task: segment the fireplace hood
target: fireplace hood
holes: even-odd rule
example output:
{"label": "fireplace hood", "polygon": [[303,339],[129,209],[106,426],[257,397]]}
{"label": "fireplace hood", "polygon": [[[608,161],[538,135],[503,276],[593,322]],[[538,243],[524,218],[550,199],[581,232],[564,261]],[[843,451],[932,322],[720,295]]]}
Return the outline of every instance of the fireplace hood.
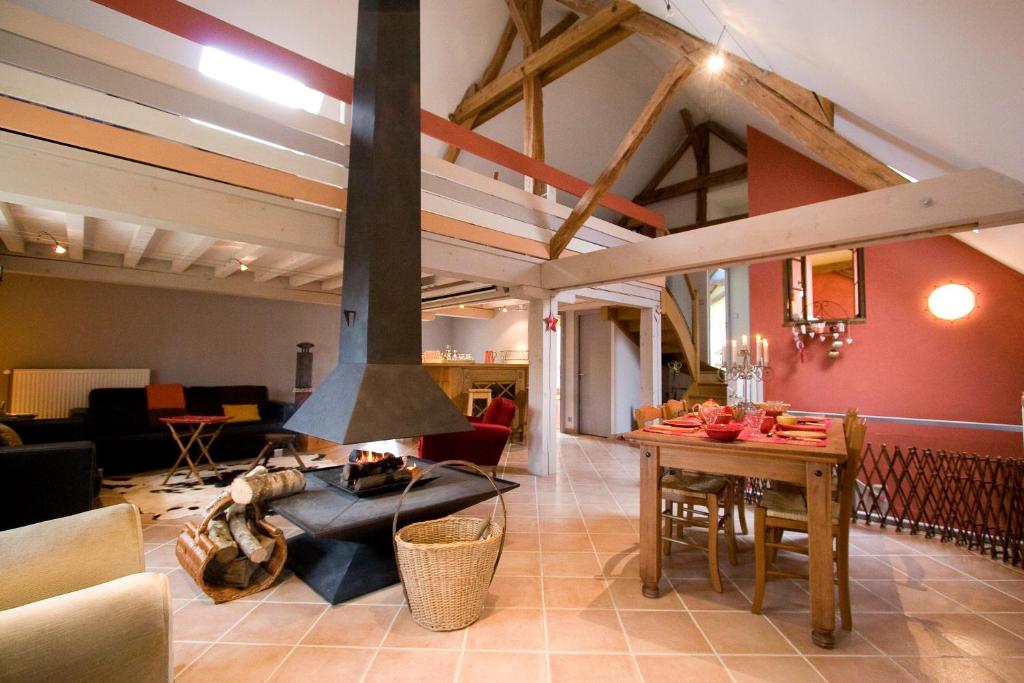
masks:
{"label": "fireplace hood", "polygon": [[449,432],[469,431],[472,427],[421,365],[420,90],[420,35],[419,0],[359,0],[348,198],[345,223],[339,364],[285,425],[288,429],[345,444]]}

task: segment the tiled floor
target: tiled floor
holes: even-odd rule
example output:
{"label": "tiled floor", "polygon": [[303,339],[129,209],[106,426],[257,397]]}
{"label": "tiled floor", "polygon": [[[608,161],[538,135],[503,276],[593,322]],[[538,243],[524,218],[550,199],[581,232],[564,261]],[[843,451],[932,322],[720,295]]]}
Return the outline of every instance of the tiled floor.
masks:
{"label": "tiled floor", "polygon": [[433,633],[416,626],[403,606],[398,586],[331,608],[293,576],[249,600],[214,606],[204,598],[176,564],[172,551],[178,523],[159,523],[146,526],[147,565],[170,575],[174,599],[175,672],[180,681],[440,681],[485,682],[772,681],[1024,681],[1024,573],[950,545],[856,525],[852,538],[854,632],[837,631],[837,649],[827,652],[810,644],[806,583],[785,580],[769,584],[764,616],[750,614],[753,556],[749,537],[742,537],[738,567],[725,566],[725,593],[711,592],[703,554],[677,550],[665,563],[664,595],[655,601],[641,597],[637,569],[638,468],[636,451],[621,441],[562,436],[560,475],[540,479],[525,474],[525,450],[511,450],[503,474],[523,485],[505,498],[509,505],[509,538],[483,618],[463,632]]}

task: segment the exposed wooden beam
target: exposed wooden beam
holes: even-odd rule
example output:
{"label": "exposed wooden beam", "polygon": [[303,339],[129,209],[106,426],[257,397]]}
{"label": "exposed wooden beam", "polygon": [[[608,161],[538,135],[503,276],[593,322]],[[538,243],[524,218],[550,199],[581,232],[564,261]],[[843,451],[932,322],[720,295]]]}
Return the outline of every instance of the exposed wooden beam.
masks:
{"label": "exposed wooden beam", "polygon": [[342,285],[342,279],[341,275],[336,277],[331,278],[321,281],[321,291],[330,291],[339,290]]}
{"label": "exposed wooden beam", "polygon": [[473,319],[492,319],[496,316],[495,309],[474,307],[466,305],[462,307],[458,306],[453,306],[429,309],[428,311],[423,311],[423,315]]}
{"label": "exposed wooden beam", "polygon": [[[841,136],[832,127],[832,122],[817,94],[776,74],[765,71],[748,61],[726,53],[726,67],[716,76],[727,87],[771,119],[834,167],[843,176],[869,190],[903,184],[908,181],[883,163]],[[642,11],[623,22],[623,27],[648,38],[692,60],[695,65],[701,66],[716,49],[714,45],[694,36],[666,21]],[[558,0],[561,4],[583,15],[591,15],[609,7],[609,0]]]}
{"label": "exposed wooden beam", "polygon": [[82,261],[84,254],[85,232],[85,216],[73,214],[68,213],[65,217],[68,257],[73,260]]}
{"label": "exposed wooden beam", "polygon": [[711,133],[723,141],[735,151],[744,156],[747,156],[747,150],[746,143],[742,138],[723,126],[717,122],[710,120],[705,122],[705,124]]}
{"label": "exposed wooden beam", "polygon": [[747,175],[748,169],[747,163],[743,163],[665,186],[637,196],[634,201],[641,205],[648,205],[707,189],[745,179]]}
{"label": "exposed wooden beam", "polygon": [[254,282],[266,282],[274,279],[278,277],[289,276],[306,264],[319,257],[315,254],[307,254],[298,253],[290,255],[275,266],[254,269]]}
{"label": "exposed wooden beam", "polygon": [[693,71],[694,67],[688,60],[679,60],[663,78],[646,104],[620,143],[604,170],[596,181],[578,201],[569,217],[552,239],[549,245],[549,257],[556,260],[585,221],[590,217],[597,206],[601,195],[611,189],[679,87]]}
{"label": "exposed wooden beam", "polygon": [[542,47],[546,45],[559,36],[579,20],[579,15],[571,12],[565,16],[550,29],[541,36],[540,45]]}
{"label": "exposed wooden beam", "polygon": [[[697,223],[707,221],[707,212],[708,178],[710,174],[710,145],[709,132],[707,126],[701,125],[696,130],[697,140],[694,145],[696,156],[697,176],[700,184],[696,190],[697,196],[695,216]],[[744,168],[744,178],[747,170]]]}
{"label": "exposed wooden beam", "polygon": [[294,287],[299,287],[314,282],[319,281],[338,276],[342,271],[342,262],[336,262],[321,266],[310,271],[294,275],[289,278],[289,286]]}
{"label": "exposed wooden beam", "polygon": [[668,229],[670,233],[684,232],[699,228],[711,226],[743,219],[748,217],[748,213],[743,213],[716,219],[707,220],[702,223],[696,223],[672,228]]}
{"label": "exposed wooden beam", "polygon": [[619,282],[784,258],[810,253],[1014,224],[1024,222],[1024,183],[991,170],[982,168],[738,220],[733,223],[725,240],[719,230],[696,230],[551,261],[541,264],[541,287],[553,290],[573,289],[608,282]]}
{"label": "exposed wooden beam", "polygon": [[[516,35],[516,26],[510,17],[505,26],[494,51],[480,79],[469,87],[463,97],[463,101],[483,86],[491,82],[499,73],[510,51]],[[449,144],[443,156],[447,162],[455,163],[462,149]],[[475,118],[465,122],[466,127],[474,128]]]}
{"label": "exposed wooden beam", "polygon": [[176,273],[183,273],[215,244],[217,240],[212,237],[205,237],[201,235],[194,235],[189,238],[188,244],[184,248],[181,253],[172,258],[171,268],[171,272]]}
{"label": "exposed wooden beam", "polygon": [[588,44],[616,27],[639,10],[634,4],[620,0],[613,0],[608,6],[570,27],[562,34],[541,47],[516,66],[502,73],[492,81],[462,102],[452,115],[452,120],[457,123],[463,123],[492,103],[521,89],[524,78],[541,72],[554,66]]}
{"label": "exposed wooden beam", "polygon": [[141,224],[137,225],[123,255],[123,266],[127,268],[135,268],[138,264],[156,231],[156,228],[146,225]]}
{"label": "exposed wooden beam", "polygon": [[8,250],[15,253],[23,253],[25,249],[25,243],[21,231],[19,223],[14,214],[11,205],[6,202],[0,202],[0,214],[4,219],[5,225],[0,228],[0,239]]}
{"label": "exposed wooden beam", "polygon": [[[537,73],[524,77],[522,87],[524,107],[523,136],[523,152],[532,158],[543,161],[545,156],[543,114],[543,85]],[[540,46],[541,0],[505,0],[523,45],[523,60],[529,58]],[[524,179],[524,189],[536,195],[545,195],[547,187],[545,183],[527,175]]]}

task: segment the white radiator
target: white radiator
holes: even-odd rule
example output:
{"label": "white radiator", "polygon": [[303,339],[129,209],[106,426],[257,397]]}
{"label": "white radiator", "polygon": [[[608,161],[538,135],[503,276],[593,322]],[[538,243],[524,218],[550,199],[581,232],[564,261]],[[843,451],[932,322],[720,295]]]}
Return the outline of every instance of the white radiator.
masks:
{"label": "white radiator", "polygon": [[58,418],[67,417],[71,409],[88,406],[88,392],[96,388],[145,387],[150,381],[150,369],[13,369],[9,413],[34,413],[39,418]]}

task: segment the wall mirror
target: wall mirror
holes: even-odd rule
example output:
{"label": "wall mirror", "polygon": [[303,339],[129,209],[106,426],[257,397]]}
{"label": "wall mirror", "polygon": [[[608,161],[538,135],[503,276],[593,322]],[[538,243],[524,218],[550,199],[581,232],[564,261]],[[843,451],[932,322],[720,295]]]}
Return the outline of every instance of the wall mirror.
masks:
{"label": "wall mirror", "polygon": [[819,321],[863,322],[866,316],[865,305],[864,262],[863,249],[843,249],[788,259],[784,262],[784,324],[798,324]]}

